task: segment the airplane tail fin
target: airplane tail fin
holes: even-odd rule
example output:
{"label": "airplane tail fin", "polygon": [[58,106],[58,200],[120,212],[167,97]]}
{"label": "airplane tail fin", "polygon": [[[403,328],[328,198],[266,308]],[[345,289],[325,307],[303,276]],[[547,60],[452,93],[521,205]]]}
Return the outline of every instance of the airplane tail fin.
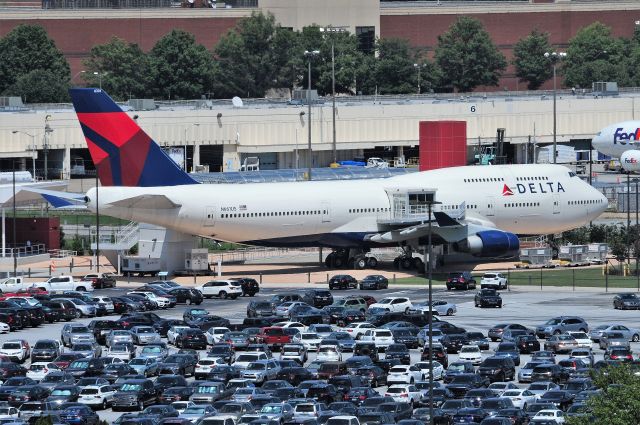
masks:
{"label": "airplane tail fin", "polygon": [[103,186],[132,186],[147,187],[198,184],[170,158],[103,90],[94,88],[75,88],[69,90],[72,101],[93,161],[96,167],[100,181]]}

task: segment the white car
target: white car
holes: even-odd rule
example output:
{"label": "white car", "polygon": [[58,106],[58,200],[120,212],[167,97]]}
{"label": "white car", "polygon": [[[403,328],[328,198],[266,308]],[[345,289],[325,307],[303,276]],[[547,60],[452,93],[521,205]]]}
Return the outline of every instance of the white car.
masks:
{"label": "white car", "polygon": [[195,407],[196,405],[194,402],[190,401],[175,401],[170,404],[178,413],[178,414],[182,414],[185,409],[189,407]]}
{"label": "white car", "polygon": [[578,343],[578,347],[576,348],[587,348],[591,349],[593,344],[593,342],[587,333],[583,332],[575,331],[566,332],[573,337],[576,341]]}
{"label": "white car", "polygon": [[3,342],[0,348],[0,355],[6,356],[12,359],[16,359],[19,363],[23,363],[29,358],[31,354],[31,350],[29,345],[26,340],[14,339],[16,340],[10,340]]}
{"label": "white car", "polygon": [[110,297],[106,296],[95,296],[91,298],[93,301],[98,303],[98,305],[103,305],[107,312],[107,313],[111,314],[114,312],[115,308],[113,302]]}
{"label": "white car", "polygon": [[515,407],[522,409],[526,409],[528,405],[537,401],[539,396],[526,389],[511,389],[504,391],[500,398],[510,399]]}
{"label": "white car", "polygon": [[209,345],[213,345],[222,341],[224,335],[228,332],[230,332],[230,329],[226,327],[210,327],[205,333],[206,340]]}
{"label": "white car", "polygon": [[545,381],[540,381],[538,382],[533,382],[529,385],[527,389],[539,397],[543,395],[546,391],[555,390],[561,388],[556,383]]}
{"label": "white car", "polygon": [[464,345],[460,348],[459,355],[459,360],[464,361],[470,361],[474,365],[479,365],[482,361],[482,354],[480,348],[476,345]]}
{"label": "white car", "polygon": [[10,326],[7,324],[3,322],[0,322],[0,334],[10,333]]}
{"label": "white car", "polygon": [[108,406],[112,404],[115,392],[114,388],[109,385],[99,385],[93,386],[94,385],[85,387],[81,390],[78,398],[78,402],[94,408],[103,409],[101,410],[107,409]]}
{"label": "white car", "polygon": [[206,378],[212,370],[219,366],[228,365],[222,358],[202,358],[196,363],[194,375],[195,379]]}
{"label": "white car", "polygon": [[107,349],[106,357],[116,358],[126,362],[130,361],[131,359],[135,357],[135,346],[132,351],[129,349],[128,345],[122,344],[117,344]]}
{"label": "white car", "polygon": [[410,310],[412,307],[412,303],[408,298],[404,297],[387,297],[389,298],[384,298],[376,303],[371,304],[368,308],[378,308],[386,310],[392,312],[404,312]]}
{"label": "white car", "polygon": [[247,352],[238,355],[232,365],[240,369],[246,369],[249,363],[261,360],[267,360],[269,359],[266,353],[262,352]]}
{"label": "white car", "polygon": [[7,420],[6,423],[11,423],[13,422],[9,419],[15,419],[17,424],[21,422],[19,420],[18,422],[19,412],[18,408],[10,406],[0,406],[0,420],[3,420],[3,423],[5,423],[4,420]]}
{"label": "white car", "polygon": [[242,295],[242,288],[238,282],[230,280],[219,280],[217,281],[211,281],[207,282],[202,285],[195,288],[201,292],[204,298],[218,297],[224,299],[228,298],[235,299]]}
{"label": "white car", "polygon": [[49,373],[55,371],[59,371],[60,369],[56,364],[48,362],[35,362],[30,365],[29,369],[26,374],[26,377],[30,378],[36,381],[40,381]]}
{"label": "white car", "polygon": [[294,322],[288,321],[286,322],[278,322],[273,324],[272,326],[275,327],[290,328],[294,328],[299,329],[300,333],[307,330],[307,326],[299,322]]}
{"label": "white car", "polygon": [[293,335],[292,342],[301,344],[309,351],[317,351],[322,340],[318,334],[314,332],[303,332]]}
{"label": "white car", "polygon": [[[440,316],[451,316],[457,313],[457,308],[456,304],[447,301],[441,300],[434,300],[432,303],[432,311],[436,314]],[[409,313],[413,313],[428,314],[429,310],[429,305],[427,301],[423,303],[416,304],[410,309]]]}
{"label": "white car", "polygon": [[[433,361],[433,380],[439,380],[443,379],[444,373],[444,367],[438,361]],[[414,366],[419,369],[422,374],[422,380],[428,380],[429,377],[430,363],[426,361],[422,362],[417,362]]]}
{"label": "white car", "polygon": [[414,405],[420,402],[422,396],[422,392],[418,390],[416,386],[412,384],[396,384],[389,387],[384,395],[386,397],[392,397],[395,402],[408,403]]}
{"label": "white car", "polygon": [[160,308],[168,308],[170,305],[170,299],[160,296],[159,296],[152,292],[142,291],[133,291],[128,293],[128,295],[139,295],[143,296],[156,304]]}
{"label": "white car", "polygon": [[423,380],[423,372],[415,366],[409,365],[397,365],[390,368],[387,378],[387,385],[398,384],[412,384],[419,381]]}
{"label": "white car", "polygon": [[480,282],[481,288],[506,289],[508,286],[508,282],[506,277],[501,273],[485,273],[482,277]]}
{"label": "white car", "polygon": [[361,341],[369,342],[373,342],[379,350],[384,351],[387,347],[395,342],[393,334],[390,330],[384,329],[370,329],[360,336]]}
{"label": "white car", "polygon": [[556,409],[544,409],[536,413],[533,419],[541,419],[545,420],[554,421],[558,424],[561,424],[566,422],[563,411]]}
{"label": "white car", "polygon": [[348,333],[355,339],[357,339],[369,329],[375,329],[375,326],[370,323],[366,322],[355,322],[345,326],[342,330]]}
{"label": "white car", "polygon": [[334,346],[321,346],[318,350],[316,358],[316,361],[322,362],[331,361],[342,361],[342,354],[338,347]]}
{"label": "white car", "polygon": [[168,344],[170,344],[175,345],[175,341],[177,336],[181,330],[187,329],[191,329],[191,327],[187,326],[182,326],[178,325],[180,326],[173,326],[168,330],[167,335],[167,340]]}

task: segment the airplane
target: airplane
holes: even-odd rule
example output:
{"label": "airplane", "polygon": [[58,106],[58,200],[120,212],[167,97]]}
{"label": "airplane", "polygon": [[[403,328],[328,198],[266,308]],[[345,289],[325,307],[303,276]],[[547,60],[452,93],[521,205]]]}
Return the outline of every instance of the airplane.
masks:
{"label": "airplane", "polygon": [[619,158],[622,167],[625,171],[632,172],[640,172],[640,121],[627,121],[616,123],[606,127],[596,134],[592,141],[592,145],[597,151],[615,158]]}
{"label": "airplane", "polygon": [[[607,207],[606,198],[564,166],[548,164],[530,165],[465,166],[411,173],[382,179],[231,184],[200,184],[184,171],[101,89],[80,88],[69,91],[101,183],[98,194],[94,187],[84,195],[59,195],[58,204],[85,204],[91,212],[96,210],[96,195],[101,214],[165,227],[185,234],[250,245],[277,247],[327,247],[332,249],[325,262],[328,266],[337,267],[375,268],[379,261],[368,252],[374,247],[401,246],[405,254],[395,259],[401,268],[416,268],[422,266],[420,256],[431,234],[433,244],[447,244],[455,251],[470,253],[482,261],[516,256],[519,251],[518,235],[554,234],[581,226],[598,217]],[[433,215],[428,215],[429,202],[435,197]]]}

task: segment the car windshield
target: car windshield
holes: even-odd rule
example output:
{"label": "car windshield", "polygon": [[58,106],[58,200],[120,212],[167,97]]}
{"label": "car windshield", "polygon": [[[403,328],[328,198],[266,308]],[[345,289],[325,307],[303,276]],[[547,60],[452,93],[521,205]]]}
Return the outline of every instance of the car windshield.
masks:
{"label": "car windshield", "polygon": [[52,341],[39,341],[35,343],[34,349],[55,349],[56,347],[55,343]]}
{"label": "car windshield", "polygon": [[379,301],[378,300],[378,304],[389,304],[394,300],[390,298],[385,298],[383,299]]}
{"label": "car windshield", "polygon": [[99,390],[96,388],[85,388],[80,391],[80,395],[92,395],[99,394]]}
{"label": "car windshield", "polygon": [[204,385],[206,386],[201,386],[197,387],[196,392],[196,393],[203,394],[216,394],[220,391],[218,386],[208,386]]}
{"label": "car windshield", "polygon": [[260,412],[262,413],[271,414],[278,413],[282,412],[282,406],[274,405],[264,405]]}
{"label": "car windshield", "polygon": [[496,277],[496,275],[495,274],[487,273],[485,274],[484,274],[483,278],[487,279],[491,279]]}
{"label": "car windshield", "polygon": [[547,325],[556,325],[560,323],[560,320],[558,319],[550,319],[544,324]]}
{"label": "car windshield", "polygon": [[471,347],[470,347],[465,346],[461,348],[460,352],[465,353],[476,353],[480,351],[478,347],[475,346]]}
{"label": "car windshield", "polygon": [[192,406],[186,408],[183,413],[189,415],[202,415],[206,413],[206,408],[202,407],[198,407]]}
{"label": "car windshield", "polygon": [[404,388],[400,387],[391,387],[387,389],[387,393],[394,394],[401,394],[406,392],[406,390]]}
{"label": "car windshield", "polygon": [[139,391],[142,389],[142,385],[140,384],[126,383],[120,387],[120,391],[127,392],[134,392]]}
{"label": "car windshield", "polygon": [[147,327],[149,328],[137,328],[136,332],[139,333],[153,333],[155,332],[153,328]]}
{"label": "car windshield", "polygon": [[3,349],[21,349],[21,344],[18,342],[4,342],[2,346]]}
{"label": "car windshield", "polygon": [[152,346],[150,347],[145,347],[143,348],[142,353],[146,353],[144,354],[151,353],[160,353],[162,352],[162,348],[158,346]]}
{"label": "car windshield", "polygon": [[69,366],[69,368],[84,368],[88,367],[89,361],[90,360],[75,360],[77,361],[73,361]]}
{"label": "car windshield", "polygon": [[71,395],[71,390],[69,389],[54,389],[51,393],[50,395],[53,396],[67,396]]}
{"label": "car windshield", "polygon": [[266,364],[262,363],[251,363],[247,366],[247,370],[265,370],[266,368]]}

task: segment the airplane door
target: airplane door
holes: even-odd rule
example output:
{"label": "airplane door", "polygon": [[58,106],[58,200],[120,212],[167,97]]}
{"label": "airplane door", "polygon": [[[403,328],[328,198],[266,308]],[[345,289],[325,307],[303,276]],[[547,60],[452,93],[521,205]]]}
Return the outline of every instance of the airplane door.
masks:
{"label": "airplane door", "polygon": [[495,216],[495,201],[496,203],[495,197],[487,197],[486,200],[486,216],[489,217]]}
{"label": "airplane door", "polygon": [[321,222],[324,223],[330,223],[331,221],[331,216],[330,203],[327,201],[322,201],[321,204]]}
{"label": "airplane door", "polygon": [[203,226],[206,227],[212,227],[215,225],[217,210],[216,212],[216,207],[212,206],[205,207],[205,208],[203,220]]}
{"label": "airplane door", "polygon": [[553,214],[559,214],[560,212],[560,199],[559,195],[553,195],[552,199],[553,201]]}

